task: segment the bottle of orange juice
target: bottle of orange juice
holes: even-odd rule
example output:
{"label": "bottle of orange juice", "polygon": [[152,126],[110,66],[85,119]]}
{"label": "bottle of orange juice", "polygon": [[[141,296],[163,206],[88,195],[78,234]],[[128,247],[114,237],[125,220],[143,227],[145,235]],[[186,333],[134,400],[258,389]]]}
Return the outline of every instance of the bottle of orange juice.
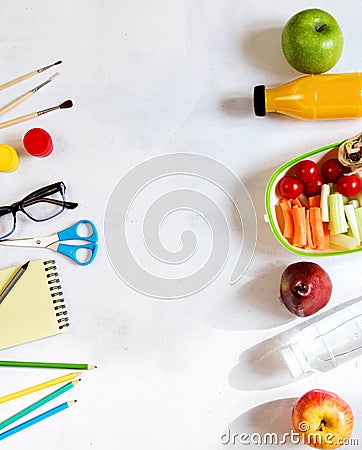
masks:
{"label": "bottle of orange juice", "polygon": [[264,116],[270,112],[275,112],[305,120],[357,118],[362,117],[362,73],[356,72],[354,73],[307,75],[275,88],[271,89],[266,89],[264,85],[259,85],[254,87],[254,111],[257,116]]}

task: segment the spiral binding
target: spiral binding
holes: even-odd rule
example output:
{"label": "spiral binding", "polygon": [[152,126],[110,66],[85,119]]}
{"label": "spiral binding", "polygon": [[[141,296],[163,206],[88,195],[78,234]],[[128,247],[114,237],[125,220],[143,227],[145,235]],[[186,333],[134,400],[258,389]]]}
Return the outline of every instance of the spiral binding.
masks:
{"label": "spiral binding", "polygon": [[60,280],[58,276],[57,268],[55,264],[55,260],[49,260],[42,262],[45,268],[45,272],[50,272],[46,274],[48,280],[49,290],[50,290],[55,312],[56,319],[58,323],[59,331],[69,326],[69,318],[67,317],[68,313],[66,310],[66,307],[64,303],[63,293],[61,289]]}

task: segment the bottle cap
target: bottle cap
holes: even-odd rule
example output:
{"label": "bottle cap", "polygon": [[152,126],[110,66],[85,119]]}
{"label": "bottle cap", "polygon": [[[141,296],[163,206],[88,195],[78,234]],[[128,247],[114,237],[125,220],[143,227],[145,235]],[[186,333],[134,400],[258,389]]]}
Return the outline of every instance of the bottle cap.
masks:
{"label": "bottle cap", "polygon": [[51,154],[53,149],[53,144],[52,139],[48,132],[40,128],[33,128],[28,131],[24,136],[23,140],[23,144],[27,152],[32,155],[38,157],[45,157]]}
{"label": "bottle cap", "polygon": [[15,149],[8,145],[4,144],[0,144],[0,171],[3,172],[11,172],[16,170],[20,163],[19,157]]}
{"label": "bottle cap", "polygon": [[254,102],[254,112],[256,116],[260,116],[261,117],[266,116],[265,94],[265,86],[263,85],[258,85],[254,87],[254,94],[253,98]]}

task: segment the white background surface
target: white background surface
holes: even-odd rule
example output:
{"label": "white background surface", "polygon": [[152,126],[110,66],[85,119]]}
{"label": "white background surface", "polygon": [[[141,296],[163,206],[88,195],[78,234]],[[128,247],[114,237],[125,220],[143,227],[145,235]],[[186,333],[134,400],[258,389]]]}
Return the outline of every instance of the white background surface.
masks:
{"label": "white background surface", "polygon": [[[281,27],[297,10],[315,6],[330,11],[339,21],[345,35],[345,50],[333,72],[361,71],[361,11],[359,1],[296,1],[260,2],[242,0],[198,1],[177,0],[89,1],[2,1],[0,19],[1,83],[60,59],[61,77],[5,116],[3,120],[45,108],[71,97],[75,108],[54,113],[2,131],[0,141],[18,149],[22,162],[17,172],[1,175],[0,204],[6,204],[18,200],[36,188],[62,179],[66,183],[68,200],[79,201],[80,207],[44,224],[21,222],[16,236],[48,235],[84,217],[95,221],[101,236],[99,256],[89,268],[78,267],[61,256],[57,257],[72,325],[67,334],[0,352],[2,359],[18,359],[87,362],[99,365],[97,370],[83,374],[81,384],[68,393],[67,399],[78,398],[77,406],[2,443],[2,449],[135,449],[211,450],[223,448],[220,438],[230,425],[240,433],[290,432],[290,412],[293,399],[316,387],[335,391],[352,405],[356,421],[354,436],[362,439],[360,375],[360,359],[328,374],[318,374],[301,381],[267,390],[258,389],[249,378],[249,388],[243,390],[231,375],[242,351],[282,329],[293,320],[280,306],[278,298],[279,278],[284,266],[299,259],[279,245],[264,220],[263,192],[270,176],[279,165],[304,152],[349,137],[362,130],[359,120],[311,123],[274,115],[261,119],[253,116],[251,101],[253,85],[276,86],[299,75],[284,62],[279,43]],[[119,179],[136,165],[154,156],[176,152],[188,152],[211,156],[233,170],[247,186],[257,211],[259,236],[255,256],[245,276],[234,286],[228,284],[234,261],[228,262],[217,280],[205,290],[186,299],[171,301],[155,300],[134,292],[113,272],[105,250],[102,229],[107,200]],[[360,255],[319,260],[335,284],[330,306],[361,294]],[[60,371],[16,369],[1,369],[0,395],[61,375]],[[56,146],[51,157],[39,159],[26,155],[21,143],[23,134],[35,125],[45,128],[53,137]],[[48,250],[0,248],[0,268],[52,255]],[[53,72],[49,71],[1,93],[1,105],[30,89]],[[36,395],[0,407],[2,419],[40,396]],[[171,228],[163,230],[165,240],[177,249],[179,238]]]}

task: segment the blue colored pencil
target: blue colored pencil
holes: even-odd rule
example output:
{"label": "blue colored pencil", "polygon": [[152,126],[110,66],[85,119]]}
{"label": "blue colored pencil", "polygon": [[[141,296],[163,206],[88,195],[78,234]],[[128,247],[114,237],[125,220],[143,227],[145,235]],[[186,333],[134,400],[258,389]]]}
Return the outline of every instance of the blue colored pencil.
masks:
{"label": "blue colored pencil", "polygon": [[69,401],[71,402],[66,402],[59,405],[27,421],[22,423],[17,426],[10,429],[0,434],[0,440],[2,440],[13,435],[14,434],[27,428],[47,418],[70,407],[76,401]]}
{"label": "blue colored pencil", "polygon": [[34,403],[5,420],[0,423],[0,430],[9,426],[16,421],[20,420],[23,417],[38,408],[49,402],[58,396],[64,393],[76,385],[80,380],[75,380],[65,385],[49,394],[38,401]]}

